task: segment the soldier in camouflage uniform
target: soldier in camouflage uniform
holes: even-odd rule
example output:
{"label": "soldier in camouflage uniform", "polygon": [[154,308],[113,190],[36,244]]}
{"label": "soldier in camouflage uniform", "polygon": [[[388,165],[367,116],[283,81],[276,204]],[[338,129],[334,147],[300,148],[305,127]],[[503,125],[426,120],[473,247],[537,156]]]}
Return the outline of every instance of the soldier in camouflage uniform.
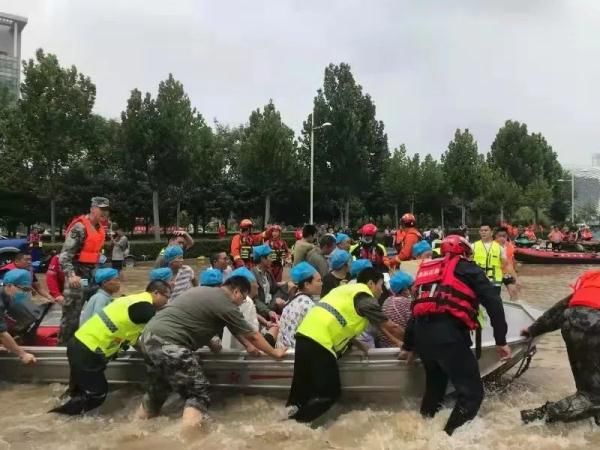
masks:
{"label": "soldier in camouflage uniform", "polygon": [[98,262],[105,239],[104,230],[100,222],[108,216],[109,201],[103,197],[93,197],[91,203],[90,213],[76,218],[67,229],[66,236],[59,258],[61,268],[65,275],[64,302],[62,306],[62,313],[59,337],[59,345],[65,345],[78,329],[80,316],[84,303],[88,296],[89,288],[92,283],[94,270]]}
{"label": "soldier in camouflage uniform", "polygon": [[574,293],[558,302],[533,323],[530,327],[521,333],[526,336],[535,337],[545,333],[560,329],[567,348],[568,357],[577,389],[576,393],[556,402],[549,402],[537,408],[521,411],[522,420],[526,423],[539,419],[545,418],[547,422],[569,422],[593,417],[600,426],[600,270],[585,272],[574,285]]}

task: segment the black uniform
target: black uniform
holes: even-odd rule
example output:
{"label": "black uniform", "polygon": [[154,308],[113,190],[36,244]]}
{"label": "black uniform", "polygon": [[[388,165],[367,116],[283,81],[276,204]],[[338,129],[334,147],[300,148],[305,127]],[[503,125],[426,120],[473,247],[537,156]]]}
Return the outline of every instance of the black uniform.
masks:
{"label": "black uniform", "polygon": [[[476,416],[484,396],[483,386],[477,361],[470,347],[472,343],[469,330],[464,323],[448,314],[434,314],[410,319],[407,327],[403,349],[409,351],[416,351],[424,366],[426,374],[426,389],[421,406],[421,414],[426,417],[433,417],[441,407],[448,383],[451,380],[457,394],[457,401],[445,427],[447,433],[452,434],[455,429]],[[455,276],[474,291],[479,301],[486,309],[493,327],[496,345],[501,346],[506,345],[506,337],[507,329],[502,302],[493,285],[486,276],[483,270],[470,261],[462,260],[456,265]]]}

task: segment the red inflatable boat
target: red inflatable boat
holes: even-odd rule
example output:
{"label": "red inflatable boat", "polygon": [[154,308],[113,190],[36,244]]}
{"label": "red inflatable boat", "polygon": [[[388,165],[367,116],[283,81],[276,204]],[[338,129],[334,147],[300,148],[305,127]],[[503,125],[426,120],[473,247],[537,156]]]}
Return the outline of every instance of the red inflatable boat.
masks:
{"label": "red inflatable boat", "polygon": [[530,248],[515,248],[515,257],[518,261],[531,264],[600,264],[600,255],[595,253],[575,252],[557,252],[549,250],[542,250]]}

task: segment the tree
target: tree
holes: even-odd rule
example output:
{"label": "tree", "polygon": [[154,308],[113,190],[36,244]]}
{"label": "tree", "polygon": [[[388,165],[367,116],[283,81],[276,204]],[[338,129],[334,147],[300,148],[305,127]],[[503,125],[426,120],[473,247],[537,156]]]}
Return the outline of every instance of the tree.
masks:
{"label": "tree", "polygon": [[546,181],[541,177],[539,177],[529,184],[525,190],[524,195],[528,205],[530,205],[534,212],[536,223],[539,223],[540,212],[549,207],[552,201],[553,196],[552,194],[552,190],[547,181]]}
{"label": "tree", "polygon": [[449,201],[448,188],[445,178],[442,165],[429,154],[427,154],[421,163],[420,170],[419,186],[417,190],[420,196],[421,209],[431,214],[432,218],[437,216],[438,210],[440,214],[440,222],[443,228],[445,219],[444,216],[444,208]]}
{"label": "tree", "polygon": [[391,203],[394,208],[395,225],[399,224],[399,207],[401,204],[401,199],[407,198],[411,188],[409,179],[411,166],[404,143],[400,147],[394,150],[390,159],[385,168],[384,175],[384,183],[387,202]]}
{"label": "tree", "polygon": [[491,166],[505,173],[521,187],[526,188],[530,182],[540,176],[551,185],[555,184],[562,174],[562,169],[555,153],[541,134],[529,134],[526,124],[508,120],[502,128],[500,128],[491,147],[491,151],[488,155],[488,161]]}
{"label": "tree", "polygon": [[369,191],[380,189],[384,170],[389,154],[383,123],[376,120],[376,108],[370,96],[363,93],[362,87],[356,83],[348,64],[342,63],[338,65],[331,64],[325,69],[323,88],[318,90],[314,100],[313,111],[304,123],[302,134],[301,160],[308,166],[310,159],[310,144],[311,128],[329,122],[333,126],[315,130],[315,190],[318,203],[326,203],[331,198],[336,199],[343,217],[342,225],[349,223],[350,200],[355,197],[369,202]]}
{"label": "tree", "polygon": [[24,81],[21,86],[21,98],[18,103],[19,122],[22,132],[18,143],[14,143],[23,149],[23,159],[35,180],[35,187],[39,197],[50,199],[51,219],[51,236],[54,241],[56,224],[56,199],[66,171],[70,164],[79,157],[88,145],[90,121],[95,100],[96,88],[89,78],[78,72],[77,67],[61,68],[55,55],[45,53],[40,48],[36,53],[36,58],[23,63]]}
{"label": "tree", "polygon": [[479,182],[482,163],[481,158],[478,152],[477,144],[469,130],[465,129],[463,133],[459,128],[455,133],[454,140],[449,143],[447,151],[442,155],[441,160],[445,177],[451,194],[457,200],[462,212],[462,223],[466,223],[466,206],[475,199],[478,194],[480,189]]}
{"label": "tree", "polygon": [[271,100],[262,110],[258,109],[252,112],[247,125],[244,130],[240,150],[240,172],[247,184],[265,199],[264,225],[269,223],[272,198],[289,189],[292,183],[297,150],[295,143],[293,130],[283,123],[280,114]]}
{"label": "tree", "polygon": [[495,168],[491,167],[487,164],[483,164],[481,167],[479,183],[481,187],[479,195],[475,202],[475,205],[481,216],[494,216],[493,222],[499,217],[500,222],[504,222],[506,218],[516,211],[522,198],[522,191],[516,183],[502,172]]}

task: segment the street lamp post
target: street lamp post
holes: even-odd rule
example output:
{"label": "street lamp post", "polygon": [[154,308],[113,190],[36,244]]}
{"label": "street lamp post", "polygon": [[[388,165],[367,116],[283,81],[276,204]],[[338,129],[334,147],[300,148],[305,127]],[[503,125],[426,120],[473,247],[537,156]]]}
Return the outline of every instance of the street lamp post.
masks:
{"label": "street lamp post", "polygon": [[569,182],[570,180],[571,185],[571,223],[575,225],[575,205],[574,201],[575,197],[575,188],[574,184],[575,180],[574,173],[575,172],[571,171],[571,179],[569,180],[565,179],[560,179],[557,181],[562,182]]}
{"label": "street lamp post", "polygon": [[311,118],[311,140],[310,163],[310,218],[309,223],[312,224],[314,223],[314,213],[313,215],[314,207],[314,131],[333,125],[330,122],[326,122],[319,126],[315,127],[315,123],[314,116],[314,109]]}

